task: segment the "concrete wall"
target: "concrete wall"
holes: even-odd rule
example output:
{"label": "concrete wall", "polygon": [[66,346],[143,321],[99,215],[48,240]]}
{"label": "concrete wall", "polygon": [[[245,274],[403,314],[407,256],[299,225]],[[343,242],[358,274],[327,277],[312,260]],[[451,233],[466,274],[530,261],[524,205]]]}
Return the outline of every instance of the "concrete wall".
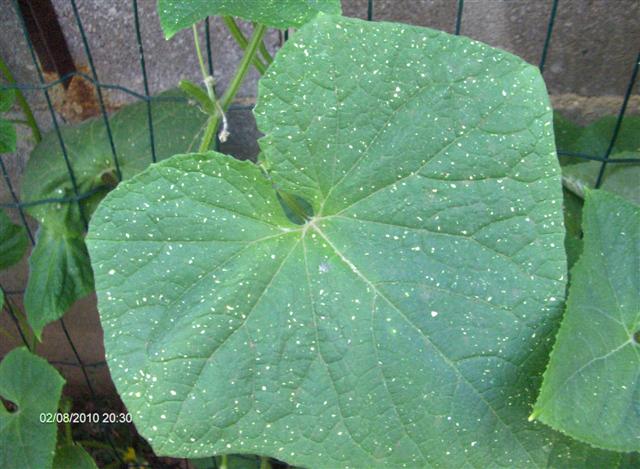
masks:
{"label": "concrete wall", "polygon": [[[615,112],[619,106],[640,44],[640,2],[636,0],[561,0],[544,77],[555,104],[583,123],[601,115]],[[535,65],[540,59],[552,0],[466,0],[462,25],[462,34],[514,52]],[[78,5],[100,78],[103,83],[118,84],[142,93],[143,89],[130,0],[77,0]],[[180,33],[169,42],[163,39],[155,10],[155,0],[140,0],[139,5],[147,68],[152,94],[171,87],[183,78],[199,81],[199,71],[193,50],[190,30]],[[457,0],[376,0],[374,13],[377,20],[404,22],[453,32]],[[75,305],[66,317],[66,322],[84,360],[98,365],[89,369],[103,392],[110,392],[108,373],[100,363],[103,359],[101,333],[93,295]],[[21,83],[37,83],[35,72],[11,1],[1,0],[0,17],[0,52]],[[219,21],[215,19],[212,23],[213,52],[215,75],[221,89],[225,88],[242,54]],[[55,322],[45,330],[41,352],[57,362],[67,378],[76,385],[83,381],[77,368],[63,364],[75,361],[59,324]],[[237,111],[230,114],[233,135],[224,150],[247,157],[256,154],[256,132],[249,111]],[[86,69],[87,60],[69,0],[53,0],[77,67]],[[51,91],[62,120],[72,122],[92,111],[81,107],[94,104],[71,100],[58,88]],[[31,146],[26,134],[16,155],[2,155],[17,189]],[[26,258],[20,265],[0,275],[0,283],[5,289],[21,291],[26,283],[28,269]],[[52,127],[41,91],[28,91],[27,96],[43,129]],[[343,0],[344,14],[365,18],[367,9],[367,0]],[[132,100],[127,94],[116,91],[105,91],[110,110]],[[248,104],[255,94],[257,75],[252,69],[247,83],[239,93]],[[279,34],[272,30],[267,37],[268,47],[275,52],[279,43]],[[11,201],[5,183],[0,183],[0,202]],[[8,315],[3,312],[0,321],[3,327],[12,328]],[[638,112],[639,99],[635,95],[630,107],[631,112]],[[2,338],[0,354],[14,345]],[[10,298],[19,305],[22,297],[17,293]]]}

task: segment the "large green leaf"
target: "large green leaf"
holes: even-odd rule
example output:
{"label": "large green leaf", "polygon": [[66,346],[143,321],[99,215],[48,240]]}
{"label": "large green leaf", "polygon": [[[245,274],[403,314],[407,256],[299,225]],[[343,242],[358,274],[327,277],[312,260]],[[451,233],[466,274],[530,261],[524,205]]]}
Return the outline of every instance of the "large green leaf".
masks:
{"label": "large green leaf", "polygon": [[57,371],[43,359],[29,352],[25,347],[12,350],[0,364],[0,396],[16,405],[17,409],[11,413],[0,402],[0,466],[4,469],[46,469],[51,467],[54,455],[57,427],[55,423],[40,423],[41,414],[52,414],[56,412],[64,381]]}
{"label": "large green leaf", "polygon": [[[607,164],[603,176],[600,188],[619,195],[636,204],[640,204],[640,192],[639,188],[640,176],[640,164],[632,163],[614,163]],[[569,189],[580,197],[584,197],[584,190],[595,187],[602,163],[598,161],[586,161],[579,163],[563,167],[563,176],[565,184]],[[637,158],[640,162],[640,152],[623,152],[612,155],[611,160],[619,158]]]}
{"label": "large green leaf", "polygon": [[29,259],[29,277],[24,298],[25,309],[28,321],[37,337],[40,338],[43,328],[49,323],[60,318],[75,302],[93,291],[93,276],[89,257],[82,235],[65,232],[42,225],[38,231],[36,244]]}
{"label": "large green leaf", "polygon": [[[95,119],[76,126],[62,127],[62,134],[80,195],[96,193],[82,201],[85,215],[88,219],[99,201],[117,182],[112,152],[103,119]],[[196,137],[208,117],[195,106],[187,103],[184,93],[176,89],[162,94],[152,101],[152,111],[156,156],[159,161],[177,153],[188,151],[198,142]],[[41,143],[32,151],[22,182],[22,201],[30,202],[53,198],[73,198],[74,192],[69,173],[56,133],[52,131],[46,134]],[[147,103],[139,102],[122,109],[110,118],[110,124],[123,178],[128,178],[145,168],[153,161],[147,119]],[[28,208],[29,213],[42,223],[51,226],[55,224],[60,231],[65,230],[80,233],[84,231],[84,225],[76,203],[41,204]]]}
{"label": "large green leaf", "polygon": [[335,14],[341,14],[341,0],[158,0],[158,14],[165,37],[169,39],[179,31],[189,27],[208,16],[222,15],[239,17],[243,19],[257,22],[267,26],[281,29],[301,26],[320,12]]}
{"label": "large green leaf", "polygon": [[640,445],[640,325],[640,218],[640,207],[629,203],[623,199],[603,191],[589,191],[587,195],[583,212],[584,252],[573,270],[566,311],[533,415],[553,427],[592,445],[618,451],[640,451]]}
{"label": "large green leaf", "polygon": [[[514,56],[473,41],[427,29],[320,15],[285,45],[261,82],[256,114],[263,133],[261,167],[214,153],[177,156],[150,168],[112,192],[96,212],[88,236],[110,369],[116,385],[140,432],[159,454],[193,457],[234,452],[265,454],[310,469],[406,467],[600,467],[619,463],[620,455],[597,451],[538,424],[527,421],[561,311],[566,280],[560,173],[554,149],[549,102],[539,71]],[[290,222],[282,209],[271,184],[310,201],[315,215],[302,226]]]}
{"label": "large green leaf", "polygon": [[53,463],[53,469],[97,469],[97,465],[93,459],[81,445],[71,443],[73,444],[66,444],[58,448],[56,451]]}
{"label": "large green leaf", "polygon": [[21,226],[13,224],[3,210],[0,210],[0,271],[9,267],[21,260],[28,246],[28,241],[25,228]]}

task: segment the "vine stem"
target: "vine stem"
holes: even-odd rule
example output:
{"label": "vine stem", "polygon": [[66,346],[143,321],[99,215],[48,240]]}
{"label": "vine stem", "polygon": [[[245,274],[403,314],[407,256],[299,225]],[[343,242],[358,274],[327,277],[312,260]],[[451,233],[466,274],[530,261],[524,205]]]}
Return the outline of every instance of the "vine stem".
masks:
{"label": "vine stem", "polygon": [[[224,16],[223,21],[233,37],[241,48],[245,50],[248,45],[248,41],[233,18],[234,17]],[[260,41],[259,48],[260,53],[268,64],[272,64],[273,59],[269,53],[263,41]],[[252,61],[253,65],[261,75],[265,74],[267,67],[256,55]]]}
{"label": "vine stem", "polygon": [[[17,88],[15,88],[16,97],[19,105],[25,117],[27,125],[31,128],[32,135],[36,143],[39,143],[42,139],[41,133],[34,116],[31,108],[25,98],[21,90]],[[17,83],[13,75],[0,55],[0,71],[8,83],[15,86]]]}
{"label": "vine stem", "polygon": [[269,458],[262,456],[260,458],[260,469],[272,469],[272,467],[270,463]]}
{"label": "vine stem", "polygon": [[253,59],[254,58],[265,33],[267,28],[260,23],[255,29],[241,61],[231,82],[221,99],[220,107],[223,113],[217,113],[209,119],[202,142],[198,152],[203,152],[208,150],[211,144],[220,120],[236,95]]}
{"label": "vine stem", "polygon": [[206,70],[203,57],[200,46],[196,24],[192,24],[192,29],[196,53],[203,78],[205,78],[209,75]]}

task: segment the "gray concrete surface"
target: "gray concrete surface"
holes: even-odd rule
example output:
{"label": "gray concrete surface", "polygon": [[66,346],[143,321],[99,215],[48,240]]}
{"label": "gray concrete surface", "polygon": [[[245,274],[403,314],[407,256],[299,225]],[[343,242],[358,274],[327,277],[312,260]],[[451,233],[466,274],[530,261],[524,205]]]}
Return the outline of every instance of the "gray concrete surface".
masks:
{"label": "gray concrete surface", "polygon": [[[640,43],[640,0],[561,0],[545,73],[545,77],[554,105],[575,119],[584,123],[618,110]],[[466,0],[462,26],[462,34],[515,53],[534,64],[539,62],[552,0]],[[80,12],[101,81],[143,92],[130,0],[77,0]],[[170,42],[163,39],[156,14],[154,0],[139,0],[141,27],[151,92],[155,93],[174,86],[181,78],[200,79],[190,31],[179,33]],[[374,13],[377,20],[404,22],[453,32],[457,0],[376,0]],[[38,82],[11,0],[0,0],[0,52],[21,83],[31,84]],[[76,304],[66,316],[67,325],[83,359],[89,363],[100,363],[103,358],[101,334],[94,297],[90,296]],[[41,352],[51,359],[60,362],[59,367],[77,393],[86,392],[78,367],[69,366],[75,359],[59,325],[55,323],[46,328]],[[217,19],[212,24],[213,52],[216,79],[223,91],[242,53]],[[230,112],[232,136],[222,150],[243,157],[255,156],[257,131],[250,112],[245,109]],[[87,61],[69,0],[53,0],[77,66],[86,67]],[[23,131],[18,153],[2,156],[15,186],[19,188],[20,177],[31,147],[28,135]],[[0,283],[6,289],[19,291],[24,289],[28,272],[26,257],[18,266],[0,275]],[[43,129],[52,127],[41,91],[27,91],[27,96]],[[367,0],[343,0],[344,13],[348,16],[366,17]],[[89,369],[100,391],[107,393],[112,391],[106,369],[99,365]],[[257,74],[253,70],[240,94],[245,104],[250,103],[255,94]],[[114,109],[132,99],[123,92],[105,91],[108,105]],[[268,47],[274,52],[279,42],[279,34],[272,30],[267,37]],[[0,182],[0,202],[11,201],[6,186]],[[640,104],[636,89],[629,111],[638,114]],[[61,120],[74,120],[78,116],[68,109],[59,114]],[[0,343],[0,355],[15,345],[4,339]],[[13,328],[7,313],[2,313],[0,323],[4,327]],[[59,89],[52,92],[59,109],[63,108]],[[20,305],[21,295],[11,295],[11,300]],[[16,210],[10,210],[10,215],[17,220]]]}

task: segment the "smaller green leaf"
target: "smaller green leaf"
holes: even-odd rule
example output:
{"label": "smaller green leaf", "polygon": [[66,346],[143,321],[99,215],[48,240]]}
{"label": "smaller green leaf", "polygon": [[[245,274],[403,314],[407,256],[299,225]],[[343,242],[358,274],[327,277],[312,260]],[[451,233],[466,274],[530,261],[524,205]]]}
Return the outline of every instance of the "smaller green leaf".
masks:
{"label": "smaller green leaf", "polygon": [[638,383],[640,379],[640,319],[638,308],[640,304],[640,222],[640,208],[615,195],[600,191],[588,191],[583,212],[584,252],[573,269],[566,311],[532,416],[576,439],[604,449],[627,452],[640,450],[640,408],[638,404]]}
{"label": "smaller green leaf", "polygon": [[320,12],[341,15],[341,7],[340,0],[263,0],[257,1],[235,0],[158,0],[158,12],[160,23],[166,38],[169,39],[179,31],[189,27],[208,16],[222,15],[239,17],[243,19],[260,23],[270,27],[283,29],[291,27],[298,27],[309,21]]}
{"label": "smaller green leaf", "polygon": [[53,463],[53,469],[97,469],[97,465],[91,456],[86,451],[83,447],[77,444],[67,444],[58,448],[56,451]]}
{"label": "smaller green leaf", "polygon": [[210,98],[206,91],[202,88],[196,84],[188,80],[181,80],[179,83],[179,88],[192,98],[196,100],[207,114],[212,115],[216,113],[215,104]]}
{"label": "smaller green leaf", "polygon": [[[600,188],[616,194],[636,204],[640,204],[640,192],[638,189],[638,181],[640,181],[640,164],[614,163],[610,163],[606,166]],[[585,161],[583,162],[563,167],[563,181],[566,187],[579,196],[584,198],[585,188],[595,188],[595,187],[602,163],[598,161]],[[622,152],[611,156],[611,160],[622,158],[636,158],[640,159],[640,152]]]}
{"label": "smaller green leaf", "polygon": [[15,101],[16,95],[15,90],[10,89],[6,90],[0,90],[0,113],[3,113],[9,111],[13,105]]}
{"label": "smaller green leaf", "polygon": [[29,261],[30,271],[24,299],[25,308],[28,321],[37,337],[40,338],[42,330],[47,324],[62,317],[74,302],[93,291],[93,275],[86,246],[81,235],[74,234],[70,232],[63,232],[41,225],[37,235],[36,245],[31,254]]}
{"label": "smaller green leaf", "polygon": [[[78,204],[74,202],[75,192],[69,176],[69,172],[55,132],[48,132],[31,153],[22,181],[22,201],[29,202],[47,199],[69,198],[71,202],[34,205],[28,208],[28,213],[42,223],[60,230],[85,231],[85,226]],[[110,142],[102,119],[94,119],[75,126],[62,127],[61,132],[66,145],[67,156],[74,173],[79,194],[86,196],[81,201],[84,216],[88,220],[100,201],[118,182]],[[203,129],[208,117],[198,107],[188,104],[186,95],[181,90],[170,90],[155,97],[150,103],[154,132],[155,154],[158,161],[186,151],[197,143],[197,134]],[[152,161],[152,151],[148,127],[147,102],[138,102],[123,108],[110,117],[111,130],[123,179],[128,179],[148,166]]]}
{"label": "smaller green leaf", "polygon": [[15,127],[13,123],[4,119],[0,119],[0,153],[8,153],[15,152],[16,148],[17,141],[17,137]]}
{"label": "smaller green leaf", "polygon": [[27,248],[28,242],[25,228],[21,226],[13,224],[4,211],[0,210],[0,270],[6,269],[21,260]]}
{"label": "smaller green leaf", "polygon": [[46,469],[51,467],[54,455],[57,430],[56,423],[40,423],[41,414],[51,414],[56,412],[65,381],[47,361],[29,352],[24,346],[11,351],[0,364],[0,395],[17,406],[17,410],[10,412],[0,402],[0,466],[4,469],[22,469],[29,468]]}

